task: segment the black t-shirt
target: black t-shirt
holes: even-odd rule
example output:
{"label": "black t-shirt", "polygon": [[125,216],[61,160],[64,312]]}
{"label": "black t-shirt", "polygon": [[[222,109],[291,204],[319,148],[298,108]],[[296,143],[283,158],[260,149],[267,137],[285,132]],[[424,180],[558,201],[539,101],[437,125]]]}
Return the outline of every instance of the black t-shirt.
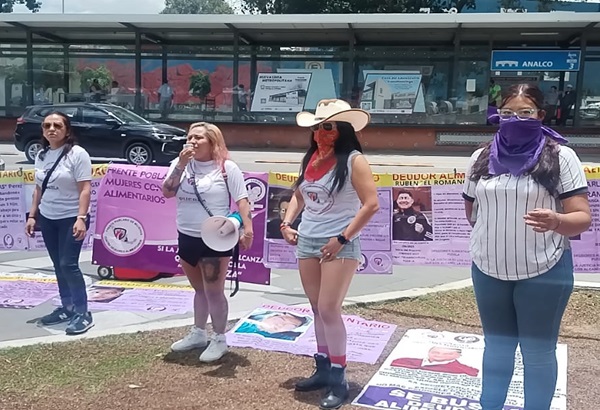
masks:
{"label": "black t-shirt", "polygon": [[[393,240],[404,241],[433,241],[433,233],[431,224],[425,215],[416,211],[412,207],[405,210],[396,210],[393,216]],[[417,224],[421,225],[422,229],[418,228]]]}

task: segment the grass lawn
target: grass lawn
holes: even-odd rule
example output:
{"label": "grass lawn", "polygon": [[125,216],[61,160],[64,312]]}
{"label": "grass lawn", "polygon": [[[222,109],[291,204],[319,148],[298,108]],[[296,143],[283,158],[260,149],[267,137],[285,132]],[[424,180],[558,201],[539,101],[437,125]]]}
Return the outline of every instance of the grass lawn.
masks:
{"label": "grass lawn", "polygon": [[[312,359],[288,354],[236,348],[216,364],[201,364],[198,360],[199,351],[182,354],[171,353],[168,346],[188,330],[179,328],[131,335],[119,335],[52,345],[42,345],[0,350],[0,410],[44,410],[67,409],[77,410],[140,409],[191,409],[252,410],[315,409],[322,393],[294,393],[293,386],[298,379],[312,372]],[[407,328],[420,328],[482,334],[471,288],[409,299],[347,307],[344,312],[371,319],[395,324],[399,327],[376,365],[350,363],[348,370],[353,399],[376,371]],[[600,292],[580,290],[573,294],[563,323],[561,341],[569,346],[568,379],[568,410],[596,408],[597,384],[600,379],[600,327],[597,323],[600,316]]]}

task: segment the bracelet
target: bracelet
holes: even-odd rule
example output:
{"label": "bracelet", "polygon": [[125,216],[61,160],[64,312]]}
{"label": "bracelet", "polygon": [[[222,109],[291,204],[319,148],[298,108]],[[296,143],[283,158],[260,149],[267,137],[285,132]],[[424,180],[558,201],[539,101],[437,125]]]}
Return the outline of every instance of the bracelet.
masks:
{"label": "bracelet", "polygon": [[87,219],[87,215],[78,215],[77,218],[78,219],[86,220]]}
{"label": "bracelet", "polygon": [[282,231],[289,227],[291,227],[291,223],[285,221],[280,224],[280,231]]}
{"label": "bracelet", "polygon": [[31,215],[30,216],[29,214],[28,219],[32,219],[36,220],[36,217]]}
{"label": "bracelet", "polygon": [[251,232],[247,233],[243,233],[245,234],[243,236],[247,238],[253,238],[253,233]]}

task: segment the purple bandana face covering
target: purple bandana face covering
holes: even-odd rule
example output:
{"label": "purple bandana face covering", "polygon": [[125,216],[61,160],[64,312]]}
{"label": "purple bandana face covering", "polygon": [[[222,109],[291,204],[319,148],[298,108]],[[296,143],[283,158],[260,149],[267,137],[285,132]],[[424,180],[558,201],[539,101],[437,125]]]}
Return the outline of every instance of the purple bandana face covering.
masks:
{"label": "purple bandana face covering", "polygon": [[546,134],[560,143],[566,143],[565,139],[553,130],[543,126],[541,121],[537,119],[519,119],[515,117],[507,119],[500,119],[500,127],[494,138],[490,149],[489,170],[490,175],[510,174],[516,176],[520,176],[531,170],[537,163],[545,144],[546,138]]}

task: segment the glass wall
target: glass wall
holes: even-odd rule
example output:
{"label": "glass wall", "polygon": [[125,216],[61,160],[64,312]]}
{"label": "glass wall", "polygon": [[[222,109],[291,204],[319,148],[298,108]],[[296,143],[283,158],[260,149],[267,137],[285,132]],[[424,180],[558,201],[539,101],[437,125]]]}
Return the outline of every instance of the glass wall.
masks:
{"label": "glass wall", "polygon": [[27,104],[27,74],[26,49],[24,45],[4,44],[0,44],[0,116],[4,116],[15,117],[20,115]]}
{"label": "glass wall", "polygon": [[[458,49],[453,45],[425,46],[357,46],[353,51],[347,46],[308,47],[240,45],[238,57],[234,57],[234,46],[163,45],[144,43],[138,55],[134,45],[47,45],[33,44],[31,77],[34,83],[28,86],[27,49],[25,45],[0,44],[0,116],[18,117],[28,104],[72,102],[107,102],[127,108],[155,121],[189,121],[294,123],[296,114],[300,110],[314,111],[319,100],[329,98],[343,98],[353,106],[371,111],[373,123],[396,125],[486,125],[490,90],[498,86],[504,93],[513,83],[534,82],[541,87],[546,97],[547,124],[572,126],[577,121],[581,127],[600,126],[600,82],[595,74],[600,70],[600,47],[588,47],[584,75],[578,83],[578,72],[508,72],[490,71],[490,46],[486,44],[463,44]],[[136,79],[136,55],[139,56],[141,78]],[[575,101],[579,102],[579,110],[575,113]]]}

